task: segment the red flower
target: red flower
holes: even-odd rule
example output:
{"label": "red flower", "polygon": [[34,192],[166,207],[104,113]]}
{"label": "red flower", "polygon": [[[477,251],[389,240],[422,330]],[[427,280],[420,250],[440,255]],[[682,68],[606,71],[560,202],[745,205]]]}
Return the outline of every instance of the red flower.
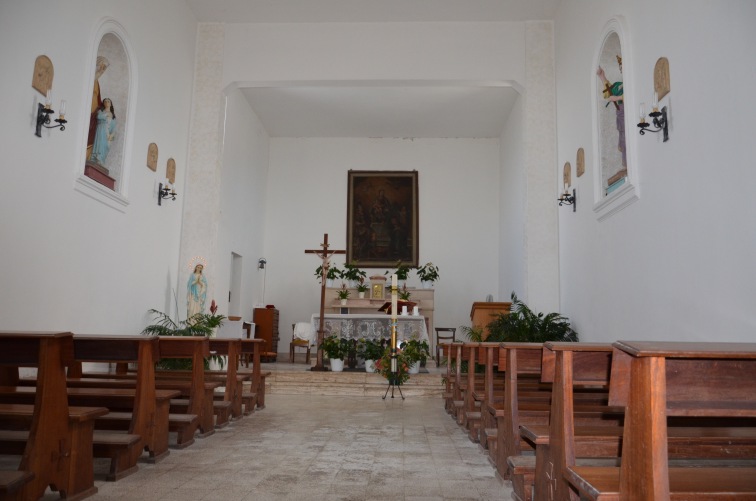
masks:
{"label": "red flower", "polygon": [[218,308],[218,307],[214,299],[211,302],[210,309],[210,311],[214,316],[216,312]]}

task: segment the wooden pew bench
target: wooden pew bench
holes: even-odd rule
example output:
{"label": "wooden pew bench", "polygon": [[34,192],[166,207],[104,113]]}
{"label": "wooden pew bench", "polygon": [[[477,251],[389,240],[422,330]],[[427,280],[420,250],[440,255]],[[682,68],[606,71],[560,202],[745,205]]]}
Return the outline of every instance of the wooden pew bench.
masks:
{"label": "wooden pew bench", "polygon": [[[7,492],[6,499],[28,500],[41,498],[48,486],[59,491],[62,497],[73,500],[82,499],[96,493],[97,489],[94,484],[93,449],[93,431],[95,418],[108,412],[105,407],[69,407],[65,381],[65,366],[72,363],[73,347],[73,337],[71,333],[30,333],[0,332],[0,385],[14,385],[18,380],[18,367],[37,367],[37,397],[33,405],[0,403],[0,422],[13,425],[31,423],[28,430],[22,430],[29,435],[25,441],[18,470],[21,474],[15,473],[5,474],[10,483],[0,486],[0,491]],[[13,441],[1,442],[4,446],[13,447]],[[14,425],[9,431],[18,431]]]}
{"label": "wooden pew bench", "polygon": [[244,406],[244,411],[245,415],[253,413],[255,408],[261,409],[265,409],[265,378],[271,375],[271,371],[263,371],[260,365],[261,361],[261,353],[265,340],[259,339],[242,339],[242,355],[247,362],[247,368],[250,360],[252,360],[252,369],[239,369],[239,373],[245,375],[250,375],[250,391],[242,391],[242,399]]}
{"label": "wooden pew bench", "polygon": [[[675,431],[667,423],[682,424],[689,420],[695,423],[702,419],[744,420],[756,425],[756,343],[624,342],[614,343],[610,389],[610,404],[626,406],[620,467],[569,466],[564,475],[581,496],[591,499],[634,499],[653,500],[680,499],[692,500],[731,499],[756,499],[756,467],[698,466],[685,467],[671,463]],[[727,455],[732,444],[707,449],[708,459],[717,459],[718,453]],[[754,442],[745,445],[753,450]]]}

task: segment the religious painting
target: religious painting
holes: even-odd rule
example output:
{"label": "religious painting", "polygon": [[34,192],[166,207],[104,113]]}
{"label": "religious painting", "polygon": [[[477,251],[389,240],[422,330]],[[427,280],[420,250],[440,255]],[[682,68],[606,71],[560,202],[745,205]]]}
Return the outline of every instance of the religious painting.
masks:
{"label": "religious painting", "polygon": [[406,266],[414,267],[418,265],[419,248],[418,235],[418,171],[357,171],[349,170],[348,176],[347,239],[347,263],[353,264],[366,268],[394,268],[399,260]]}
{"label": "religious painting", "polygon": [[617,32],[611,32],[605,37],[599,56],[599,64],[596,70],[596,74],[598,81],[598,101],[599,147],[601,159],[602,186],[607,195],[623,183],[628,174],[627,151],[623,67],[621,42]]}
{"label": "religious painting", "polygon": [[32,87],[45,96],[52,87],[54,75],[54,67],[50,58],[45,55],[41,55],[36,58],[35,63],[32,82]]}

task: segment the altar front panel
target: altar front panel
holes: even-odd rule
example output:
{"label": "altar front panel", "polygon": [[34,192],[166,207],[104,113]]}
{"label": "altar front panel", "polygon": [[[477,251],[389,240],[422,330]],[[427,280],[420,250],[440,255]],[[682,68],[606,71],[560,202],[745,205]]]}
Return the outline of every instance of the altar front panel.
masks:
{"label": "altar front panel", "polygon": [[[391,338],[391,316],[383,314],[379,315],[355,314],[324,314],[324,337],[335,335],[341,338],[378,340]],[[425,318],[421,316],[397,316],[397,338],[398,342],[414,339],[429,342],[428,332],[426,327]],[[313,314],[311,321],[311,337],[316,340],[320,322],[319,314]]]}

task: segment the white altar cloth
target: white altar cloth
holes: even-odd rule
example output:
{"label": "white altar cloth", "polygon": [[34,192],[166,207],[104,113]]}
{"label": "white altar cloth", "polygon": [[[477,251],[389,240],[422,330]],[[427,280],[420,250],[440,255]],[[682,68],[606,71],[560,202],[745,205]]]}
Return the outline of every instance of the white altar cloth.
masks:
{"label": "white altar cloth", "polygon": [[[390,323],[391,317],[385,314],[324,314],[324,328],[325,336],[335,335],[349,339],[358,339],[363,338],[373,340],[389,339],[391,335]],[[430,343],[424,316],[401,316],[397,316],[397,338],[398,342],[414,339],[418,339]],[[311,331],[313,338],[317,340],[317,333],[320,322],[319,314],[312,314]]]}

